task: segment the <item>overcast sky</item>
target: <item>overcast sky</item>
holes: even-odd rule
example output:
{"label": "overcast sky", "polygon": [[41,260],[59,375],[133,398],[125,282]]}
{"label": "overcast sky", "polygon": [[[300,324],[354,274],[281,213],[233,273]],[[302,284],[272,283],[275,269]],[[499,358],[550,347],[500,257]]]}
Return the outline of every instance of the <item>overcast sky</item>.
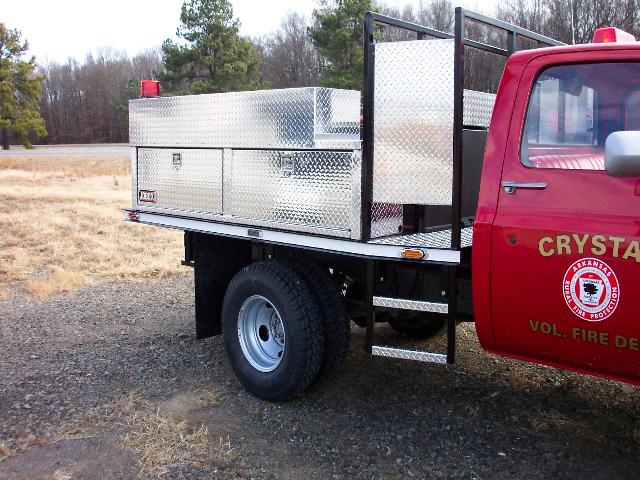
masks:
{"label": "overcast sky", "polygon": [[[39,63],[52,61],[63,62],[69,57],[83,59],[86,53],[101,47],[113,47],[133,55],[142,50],[159,46],[168,37],[173,38],[179,21],[180,8],[183,0],[3,0],[0,9],[0,20],[10,28],[18,28],[29,42],[31,53],[36,55]],[[264,35],[278,28],[281,20],[288,11],[297,11],[309,16],[317,0],[232,0],[235,16],[241,20],[241,34],[253,37]],[[497,0],[462,0],[453,3],[478,10],[491,10]],[[385,4],[392,5],[417,4],[419,0],[387,0]]]}

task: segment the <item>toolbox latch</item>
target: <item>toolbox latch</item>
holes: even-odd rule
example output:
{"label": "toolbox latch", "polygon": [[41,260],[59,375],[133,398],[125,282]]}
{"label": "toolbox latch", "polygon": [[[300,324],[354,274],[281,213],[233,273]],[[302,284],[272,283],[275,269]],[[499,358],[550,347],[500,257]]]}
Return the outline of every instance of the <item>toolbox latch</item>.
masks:
{"label": "toolbox latch", "polygon": [[295,171],[295,159],[293,153],[281,153],[280,157],[281,163],[281,172],[284,177],[288,177],[293,175]]}

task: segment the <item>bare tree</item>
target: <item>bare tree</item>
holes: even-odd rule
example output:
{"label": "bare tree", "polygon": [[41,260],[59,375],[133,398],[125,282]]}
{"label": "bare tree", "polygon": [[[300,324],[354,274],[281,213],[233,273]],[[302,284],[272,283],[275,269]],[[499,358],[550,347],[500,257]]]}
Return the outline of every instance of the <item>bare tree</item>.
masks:
{"label": "bare tree", "polygon": [[140,79],[153,77],[154,73],[161,70],[163,64],[158,50],[149,50],[130,58],[125,54],[111,49],[101,49],[95,55],[88,54],[83,64],[71,58],[64,64],[52,63],[40,69],[44,75],[42,100],[40,105],[42,114],[48,128],[48,136],[40,140],[46,143],[71,143],[122,142],[128,139],[127,104],[129,99],[138,97],[137,89]]}
{"label": "bare tree", "polygon": [[321,61],[314,46],[307,35],[308,22],[304,16],[291,11],[283,20],[280,29],[266,38],[261,44],[263,58],[262,65],[263,80],[268,82],[271,88],[283,88],[313,86],[320,76],[322,66]]}
{"label": "bare tree", "polygon": [[454,23],[454,9],[451,0],[434,0],[428,1],[424,0],[420,0],[418,4],[416,15],[416,19],[419,23],[444,32],[452,32]]}
{"label": "bare tree", "polygon": [[512,0],[496,7],[496,16],[509,22],[538,33],[543,32],[548,21],[548,12],[545,6],[545,0]]}
{"label": "bare tree", "polygon": [[[453,31],[454,15],[454,8],[450,0],[420,0],[415,9],[411,4],[407,4],[403,7],[392,7],[388,6],[383,3],[378,4],[377,8],[382,14],[432,28],[449,33]],[[417,34],[405,30],[401,30],[393,28],[385,28],[384,33],[383,40],[393,41],[406,40],[414,40]]]}
{"label": "bare tree", "polygon": [[574,43],[587,43],[591,41],[595,30],[600,27],[613,26],[623,29],[637,36],[640,34],[640,2],[636,0],[512,0],[497,9],[498,17],[507,21],[518,24],[569,44]]}

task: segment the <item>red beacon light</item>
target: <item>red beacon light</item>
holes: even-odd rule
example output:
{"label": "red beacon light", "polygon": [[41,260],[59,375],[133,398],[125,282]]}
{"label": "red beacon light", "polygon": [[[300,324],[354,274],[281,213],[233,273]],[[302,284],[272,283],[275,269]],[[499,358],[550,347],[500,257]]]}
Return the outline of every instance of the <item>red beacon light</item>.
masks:
{"label": "red beacon light", "polygon": [[593,43],[610,43],[631,42],[635,42],[636,38],[631,34],[629,33],[614,27],[607,27],[605,28],[599,28],[594,32]]}
{"label": "red beacon light", "polygon": [[140,98],[152,98],[160,96],[160,82],[153,80],[142,80],[140,88]]}

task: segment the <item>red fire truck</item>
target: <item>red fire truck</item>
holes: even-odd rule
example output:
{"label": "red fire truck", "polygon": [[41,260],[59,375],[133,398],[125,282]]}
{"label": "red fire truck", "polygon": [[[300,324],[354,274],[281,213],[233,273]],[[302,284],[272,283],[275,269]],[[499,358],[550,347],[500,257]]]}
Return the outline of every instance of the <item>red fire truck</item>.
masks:
{"label": "red fire truck", "polygon": [[[640,384],[640,308],[634,299],[640,274],[640,46],[631,35],[611,27],[595,31],[594,43],[570,46],[521,28],[458,7],[454,35],[372,13],[366,15],[364,41],[365,63],[362,130],[360,126],[360,92],[315,88],[160,98],[158,83],[143,81],[143,98],[130,103],[134,207],[125,212],[126,220],[184,230],[186,264],[195,267],[196,333],[199,338],[222,334],[230,361],[240,381],[251,393],[269,400],[287,399],[338,372],[348,351],[351,320],[366,329],[364,349],[375,355],[440,363],[454,363],[457,321],[474,321],[482,347],[493,353],[632,383]],[[426,339],[446,329],[447,352],[428,352],[376,344],[375,324],[383,321],[407,335]],[[468,90],[470,68],[489,68],[488,64],[472,60],[473,52],[507,59],[496,93]],[[469,22],[491,29],[496,34],[472,39]],[[390,28],[414,33],[416,40],[390,41]]]}

